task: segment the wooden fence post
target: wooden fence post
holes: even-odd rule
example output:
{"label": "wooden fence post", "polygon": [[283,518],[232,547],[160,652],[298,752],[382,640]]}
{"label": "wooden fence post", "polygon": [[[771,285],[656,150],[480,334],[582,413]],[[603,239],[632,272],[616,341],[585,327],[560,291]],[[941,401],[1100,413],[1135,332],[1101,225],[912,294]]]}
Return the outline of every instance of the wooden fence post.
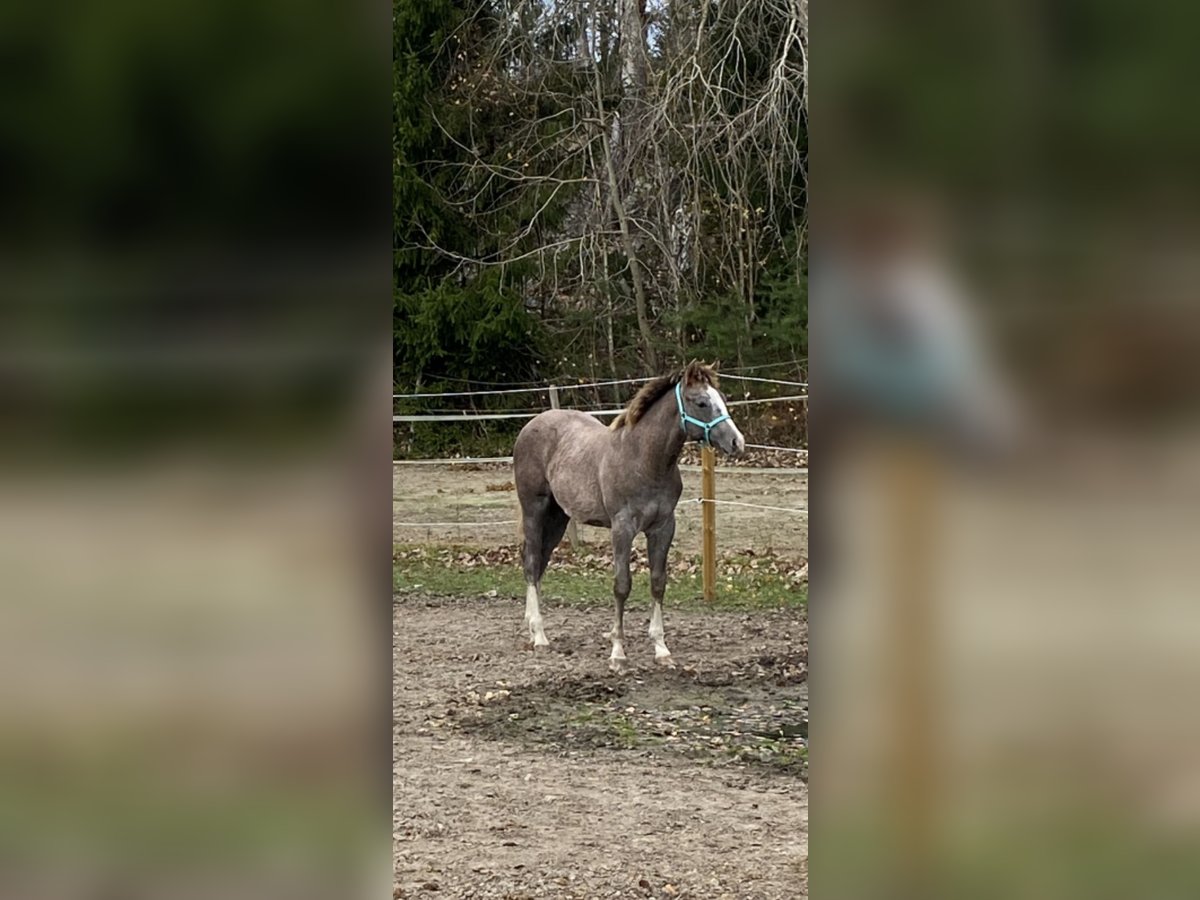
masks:
{"label": "wooden fence post", "polygon": [[937,512],[937,472],[929,451],[921,446],[902,445],[889,448],[883,486],[887,507],[889,542],[887,565],[890,584],[891,646],[887,659],[885,695],[894,718],[889,756],[893,772],[890,816],[894,816],[902,850],[899,882],[905,895],[928,896],[934,891],[931,882],[936,866],[937,828],[940,786],[939,748],[934,736],[939,734],[935,661],[937,657],[935,587]]}
{"label": "wooden fence post", "polygon": [[[566,535],[572,549],[577,548],[579,544],[576,522],[572,519],[568,521]],[[560,408],[557,385],[550,384],[548,388],[551,408],[556,409]]]}
{"label": "wooden fence post", "polygon": [[703,594],[705,602],[714,602],[716,595],[716,558],[715,503],[711,502],[715,499],[715,451],[709,446],[704,446],[701,453],[702,463],[702,499],[707,502],[702,502],[703,576]]}

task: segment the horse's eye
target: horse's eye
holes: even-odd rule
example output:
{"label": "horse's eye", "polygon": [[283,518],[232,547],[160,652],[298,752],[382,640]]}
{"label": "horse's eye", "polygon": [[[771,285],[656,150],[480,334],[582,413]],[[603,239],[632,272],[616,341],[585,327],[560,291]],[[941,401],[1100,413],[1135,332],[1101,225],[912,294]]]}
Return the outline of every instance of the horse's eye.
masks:
{"label": "horse's eye", "polygon": [[706,399],[701,398],[696,401],[699,407],[707,407],[709,404]]}

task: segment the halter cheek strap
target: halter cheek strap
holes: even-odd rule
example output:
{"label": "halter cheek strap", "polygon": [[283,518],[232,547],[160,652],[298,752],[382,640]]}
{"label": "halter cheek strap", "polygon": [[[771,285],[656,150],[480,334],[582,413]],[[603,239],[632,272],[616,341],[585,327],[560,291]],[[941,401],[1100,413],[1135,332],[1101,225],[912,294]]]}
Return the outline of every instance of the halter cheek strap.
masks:
{"label": "halter cheek strap", "polygon": [[708,422],[701,421],[687,414],[684,409],[681,383],[676,383],[675,393],[680,420],[681,429],[686,434],[687,424],[691,423],[703,429],[703,435],[702,442],[707,445],[711,444],[710,435],[713,428],[731,417],[727,412]]}

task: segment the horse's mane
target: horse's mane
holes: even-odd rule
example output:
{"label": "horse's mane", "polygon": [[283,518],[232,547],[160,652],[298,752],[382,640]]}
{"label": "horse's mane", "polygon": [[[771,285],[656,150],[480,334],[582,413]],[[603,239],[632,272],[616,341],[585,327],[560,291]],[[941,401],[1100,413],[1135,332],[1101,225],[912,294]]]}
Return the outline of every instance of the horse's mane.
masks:
{"label": "horse's mane", "polygon": [[653,404],[682,380],[685,385],[701,383],[717,387],[717,374],[715,368],[693,360],[682,371],[656,377],[642,386],[622,412],[614,419],[608,428],[615,430],[626,427],[632,428]]}

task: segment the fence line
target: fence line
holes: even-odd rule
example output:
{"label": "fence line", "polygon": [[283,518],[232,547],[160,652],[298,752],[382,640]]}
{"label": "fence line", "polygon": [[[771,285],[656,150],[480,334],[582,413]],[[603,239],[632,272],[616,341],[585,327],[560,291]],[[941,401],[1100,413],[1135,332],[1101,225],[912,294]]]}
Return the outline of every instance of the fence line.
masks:
{"label": "fence line", "polygon": [[779,397],[771,397],[748,399],[736,401],[730,401],[726,405],[731,407],[770,402],[782,402],[803,400],[807,401],[809,394],[798,394]]}
{"label": "fence line", "polygon": [[[514,457],[482,457],[399,460],[393,460],[393,465],[399,466],[412,465],[442,465],[511,463]],[[723,471],[754,475],[763,474],[780,475],[807,475],[810,470],[806,467],[794,468],[788,467],[733,466],[722,466]],[[701,470],[700,466],[692,464],[680,464],[680,470],[690,472],[696,472]]]}
{"label": "fence line", "polygon": [[504,457],[464,458],[423,459],[405,460],[393,460],[393,465],[435,465],[458,464],[493,463],[510,462],[514,459],[511,455]]}
{"label": "fence line", "polygon": [[[459,414],[449,414],[393,415],[393,423],[404,422],[419,422],[423,421],[436,422],[472,421],[507,419],[533,418],[541,412],[474,413],[465,413]],[[733,407],[761,403],[808,400],[807,394],[778,397],[757,398],[729,402],[726,406]],[[624,411],[623,409],[612,409],[608,410],[577,410],[593,416],[616,415]]]}
{"label": "fence line", "polygon": [[[553,406],[529,409],[497,411],[497,415],[503,415],[528,414],[532,416],[555,409],[563,408],[586,413],[594,413],[603,415],[610,414],[611,410],[604,407],[572,406],[566,407]],[[436,408],[423,410],[413,415],[429,416],[442,415],[460,418],[473,415],[477,412],[481,415],[490,414],[489,410],[476,411],[467,409],[458,409]],[[779,398],[752,398],[735,401],[727,401],[728,406],[742,405],[779,400],[793,400],[795,397],[781,397]]]}
{"label": "fence line", "polygon": [[579,389],[648,382],[653,377],[638,377],[640,378],[623,379],[595,382],[587,382],[556,384],[559,389]]}
{"label": "fence line", "polygon": [[757,377],[743,376],[728,374],[721,374],[720,377],[726,379],[766,383],[798,387],[808,387],[809,383]]}
{"label": "fence line", "polygon": [[471,421],[522,418],[532,418],[540,413],[513,413],[465,414],[459,415],[393,415],[393,423],[404,422],[419,422],[423,421],[436,422]]}
{"label": "fence line", "polygon": [[806,454],[809,452],[807,449],[784,447],[769,445],[748,444],[748,443],[744,445],[748,448],[786,452],[790,452],[800,454]]}
{"label": "fence line", "polygon": [[[545,386],[542,381],[519,381],[497,382],[461,378],[452,376],[439,376],[439,380],[450,381],[465,384],[483,385],[489,387],[497,387],[506,388],[510,387]],[[745,366],[741,366],[728,370],[727,374],[783,367],[799,368],[799,363],[807,360],[793,360]]]}
{"label": "fence line", "polygon": [[784,512],[808,516],[808,511],[803,509],[780,507],[748,503],[739,501],[722,500],[700,497],[702,498],[693,498],[680,503],[688,503],[734,505],[744,507]]}
{"label": "fence line", "polygon": [[[751,397],[747,400],[729,400],[725,402],[727,407],[744,407],[751,403],[772,403],[786,401],[808,400],[809,394],[791,394],[784,397]],[[581,413],[607,413],[607,410],[589,409],[582,407],[565,407],[569,409],[574,409]],[[543,408],[541,412],[547,412]],[[552,407],[553,410],[559,407]]]}
{"label": "fence line", "polygon": [[[541,413],[474,413],[469,415],[395,415],[391,417],[392,422],[466,422],[481,421],[487,419],[533,419],[535,415],[541,415]],[[622,409],[581,409],[577,411],[590,415],[616,415],[625,411]]]}
{"label": "fence line", "polygon": [[495,382],[471,379],[467,379],[446,375],[442,375],[437,378],[443,381],[450,381],[470,385],[483,385],[489,387],[503,387],[534,386],[542,384],[542,381],[517,381]]}
{"label": "fence line", "polygon": [[[725,402],[728,407],[740,406],[761,403],[803,400],[808,400],[809,394],[797,394],[777,397],[765,397],[736,400],[732,400]],[[571,407],[583,412],[597,412],[599,411],[575,407]]]}
{"label": "fence line", "polygon": [[487,395],[497,395],[531,393],[543,393],[549,390],[547,385],[539,387],[534,387],[503,389],[471,391],[437,392],[420,392],[403,394],[393,393],[393,399],[417,399],[447,397],[467,397]]}
{"label": "fence line", "polygon": [[[443,397],[471,397],[475,396],[544,393],[550,390],[551,384],[539,386],[470,391],[394,393],[392,399],[429,399]],[[596,388],[628,384],[641,384],[653,379],[649,377],[593,382],[554,384],[560,390]],[[808,387],[808,383],[802,382],[739,375],[721,372],[720,377],[736,380],[756,382],[796,387]]]}
{"label": "fence line", "polygon": [[[393,521],[393,526],[418,528],[425,527],[483,527],[518,524],[518,520],[505,520],[478,522],[451,521],[445,522],[411,522]],[[707,503],[728,505],[805,515],[809,514],[807,510],[748,503],[736,501],[700,498],[694,498],[680,501],[680,505],[692,503],[700,504]]]}
{"label": "fence line", "polygon": [[477,522],[401,522],[393,521],[393,526],[408,527],[449,527],[453,526],[476,527],[482,527],[496,525],[512,525],[517,524],[518,520],[505,520],[501,521]]}
{"label": "fence line", "polygon": [[[750,475],[772,475],[776,476],[799,475],[807,476],[809,472],[809,467],[780,467],[729,465],[716,467],[720,472]],[[691,464],[680,464],[680,470],[686,472],[700,472],[703,466]]]}
{"label": "fence line", "polygon": [[[428,392],[401,394],[393,394],[393,399],[435,398],[440,397],[495,395],[529,393],[543,393],[549,391],[550,383],[536,387],[527,387],[504,389],[471,391],[453,392]],[[652,379],[648,378],[627,379],[597,382],[554,384],[560,390],[594,388],[626,384],[642,383]]]}
{"label": "fence line", "polygon": [[[427,408],[414,413],[421,415],[442,415],[460,417],[477,413],[488,413],[492,410],[484,409],[460,408]],[[554,407],[527,407],[514,409],[496,410],[496,412],[515,413],[527,413],[534,415],[547,411]],[[571,407],[584,412],[588,411],[586,407]],[[598,411],[601,407],[595,407]]]}
{"label": "fence line", "polygon": [[740,366],[730,370],[732,372],[737,372],[754,371],[771,368],[785,367],[799,368],[799,363],[806,360],[797,360],[771,363],[767,363],[749,366]]}

